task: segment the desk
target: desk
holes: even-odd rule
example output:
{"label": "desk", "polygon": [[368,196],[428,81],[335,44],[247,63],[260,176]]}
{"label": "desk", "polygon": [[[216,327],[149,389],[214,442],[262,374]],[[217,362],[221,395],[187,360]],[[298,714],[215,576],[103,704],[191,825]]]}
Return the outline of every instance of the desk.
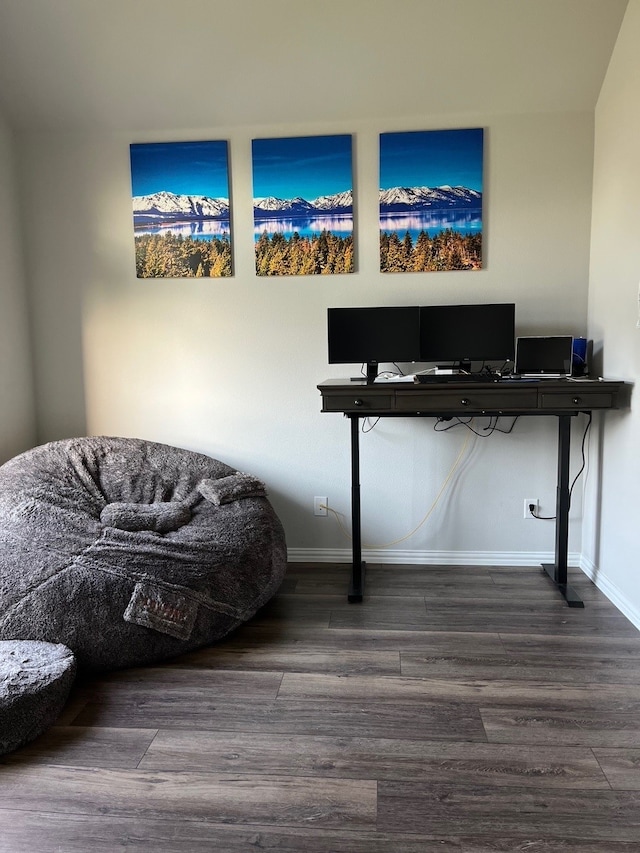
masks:
{"label": "desk", "polygon": [[582,412],[620,408],[626,404],[626,393],[630,387],[623,382],[596,380],[475,381],[422,384],[399,382],[370,383],[345,379],[329,379],[317,386],[322,396],[322,412],[341,413],[350,420],[351,445],[352,507],[352,570],[348,596],[349,602],[361,602],[364,594],[365,564],[362,560],[359,457],[360,418],[371,417],[552,416],[558,419],[558,459],[554,563],[542,565],[570,607],[584,607],[583,602],[567,582],[568,531],[569,523],[569,477],[571,418]]}

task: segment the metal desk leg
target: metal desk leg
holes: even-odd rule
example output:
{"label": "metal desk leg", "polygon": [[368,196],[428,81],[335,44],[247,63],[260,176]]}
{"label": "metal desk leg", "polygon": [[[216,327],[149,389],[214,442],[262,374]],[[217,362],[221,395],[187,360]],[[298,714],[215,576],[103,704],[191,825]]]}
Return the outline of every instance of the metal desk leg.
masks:
{"label": "metal desk leg", "polygon": [[570,607],[585,607],[583,602],[572,587],[567,584],[569,516],[570,504],[569,477],[571,423],[572,415],[559,415],[558,420],[559,427],[558,438],[558,472],[556,500],[555,557],[555,564],[543,564],[543,568],[556,585]]}
{"label": "metal desk leg", "polygon": [[362,602],[364,592],[365,564],[362,560],[361,529],[360,487],[359,476],[359,428],[360,420],[358,415],[349,415],[351,432],[352,497],[352,571],[348,594],[348,602],[353,603]]}

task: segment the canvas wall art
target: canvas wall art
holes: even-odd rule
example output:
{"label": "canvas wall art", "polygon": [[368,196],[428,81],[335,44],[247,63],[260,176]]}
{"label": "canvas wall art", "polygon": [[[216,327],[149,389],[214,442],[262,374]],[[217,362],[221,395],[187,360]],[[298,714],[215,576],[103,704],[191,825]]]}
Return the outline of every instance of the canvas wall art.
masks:
{"label": "canvas wall art", "polygon": [[232,268],[228,160],[228,146],[226,141],[198,141],[192,142],[131,144],[130,150],[136,266],[136,273],[139,278],[179,278],[232,276]]}
{"label": "canvas wall art", "polygon": [[382,272],[416,272],[482,269],[483,129],[475,129],[386,133],[380,135],[380,186],[379,205],[380,227],[380,268]]}
{"label": "canvas wall art", "polygon": [[254,139],[252,144],[254,233],[256,271],[259,276],[282,276],[349,273],[354,271],[352,150],[351,135],[334,135],[296,138]]}

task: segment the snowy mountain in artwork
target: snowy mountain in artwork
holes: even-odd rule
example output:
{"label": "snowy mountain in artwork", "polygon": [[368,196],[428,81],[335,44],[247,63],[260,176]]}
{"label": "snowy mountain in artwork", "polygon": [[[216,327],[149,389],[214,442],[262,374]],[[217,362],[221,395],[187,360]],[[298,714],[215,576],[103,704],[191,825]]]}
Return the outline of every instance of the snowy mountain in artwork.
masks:
{"label": "snowy mountain in artwork", "polygon": [[477,209],[482,207],[482,193],[463,186],[455,186],[443,185],[438,187],[395,187],[380,191],[379,197],[380,203],[380,212],[385,213],[457,208]]}
{"label": "snowy mountain in artwork", "polygon": [[179,222],[210,219],[229,219],[229,200],[222,198],[214,198],[198,195],[184,195],[163,191],[152,194],[133,197],[133,209],[134,221],[136,225],[156,223]]}
{"label": "snowy mountain in artwork", "polygon": [[337,194],[322,196],[316,198],[313,204],[317,210],[330,211],[351,210],[353,204],[352,191],[345,191]]}
{"label": "snowy mountain in artwork", "polygon": [[313,204],[301,197],[297,197],[290,199],[281,199],[276,197],[270,196],[254,202],[254,210],[270,214],[307,214],[314,211]]}
{"label": "snowy mountain in artwork", "polygon": [[291,199],[284,199],[271,196],[260,199],[254,199],[254,214],[257,219],[300,216],[312,216],[318,212],[342,214],[351,213],[353,201],[351,191],[346,191],[330,195],[322,196],[310,201],[299,196]]}

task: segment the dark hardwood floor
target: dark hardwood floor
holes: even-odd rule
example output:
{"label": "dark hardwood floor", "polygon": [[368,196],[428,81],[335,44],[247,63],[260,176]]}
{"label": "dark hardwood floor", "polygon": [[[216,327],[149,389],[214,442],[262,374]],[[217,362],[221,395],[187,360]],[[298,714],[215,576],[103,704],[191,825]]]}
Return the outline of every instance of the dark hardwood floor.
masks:
{"label": "dark hardwood floor", "polygon": [[638,853],[640,849],[640,634],[579,570],[571,570],[571,582],[585,601],[585,609],[568,609],[540,568],[369,566],[365,602],[346,603],[347,566],[292,564],[280,592],[253,620],[223,642],[154,667],[126,670],[79,681],[57,725],[31,744],[0,760],[0,852],[5,853],[112,853],[138,851],[153,853],[254,853],[259,850],[310,853],[488,853],[512,851],[531,853]]}

